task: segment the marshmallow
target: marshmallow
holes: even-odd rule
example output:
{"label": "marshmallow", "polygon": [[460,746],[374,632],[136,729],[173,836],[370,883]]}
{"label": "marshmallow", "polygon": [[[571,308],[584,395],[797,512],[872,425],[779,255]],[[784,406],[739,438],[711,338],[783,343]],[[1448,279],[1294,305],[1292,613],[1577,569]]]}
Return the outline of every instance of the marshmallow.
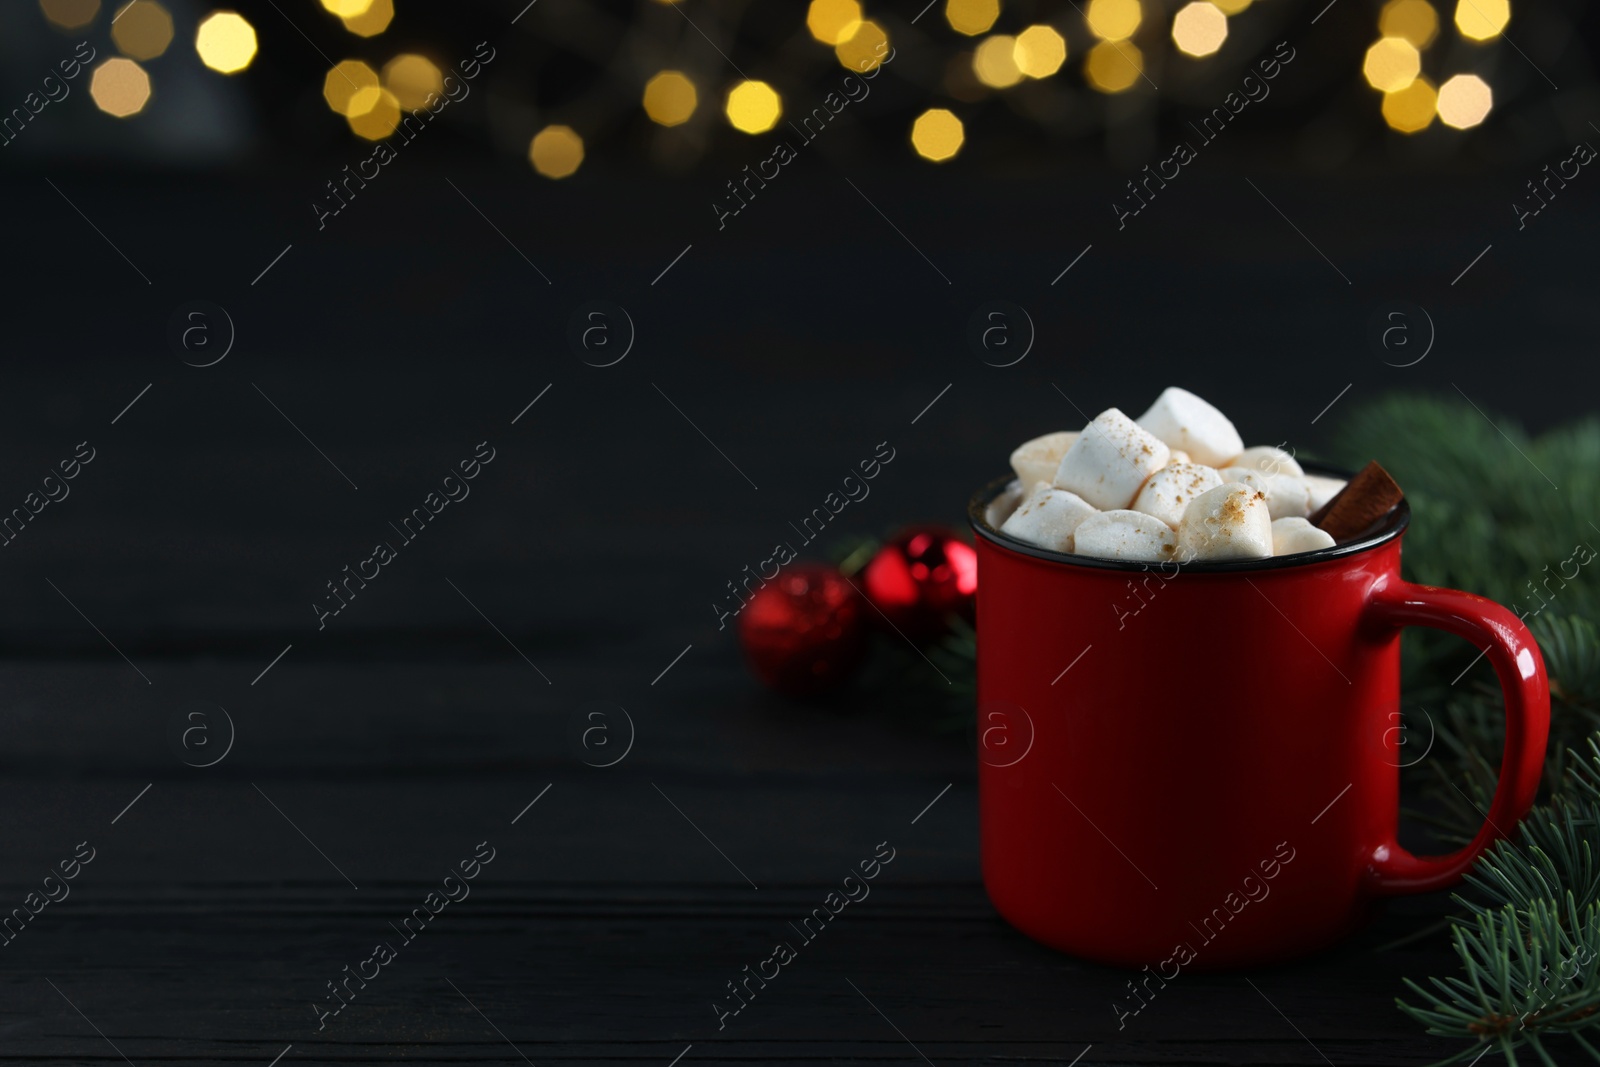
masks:
{"label": "marshmallow", "polygon": [[1189,453],[1180,449],[1171,449],[1169,456],[1169,466],[1175,464],[1191,464],[1193,461]]}
{"label": "marshmallow", "polygon": [[1150,515],[1130,510],[1112,510],[1093,515],[1080,524],[1074,534],[1074,550],[1076,554],[1111,559],[1151,561],[1165,561],[1175,557],[1177,550],[1176,535],[1167,524]]}
{"label": "marshmallow", "polygon": [[1074,551],[1074,533],[1081,522],[1096,514],[1096,509],[1071,492],[1055,488],[1050,483],[1041,481],[1035,484],[1022,502],[1000,528],[1001,532],[1038,547],[1066,553]]}
{"label": "marshmallow", "polygon": [[1228,466],[1252,469],[1267,475],[1282,475],[1303,476],[1304,472],[1292,454],[1275,446],[1254,446],[1247,449],[1229,461]]}
{"label": "marshmallow", "polygon": [[990,502],[985,509],[985,520],[991,527],[999,529],[1015,510],[1022,499],[1025,491],[1025,483],[1014,482]]}
{"label": "marshmallow", "polygon": [[1335,542],[1331,535],[1311,525],[1307,519],[1299,517],[1288,517],[1274,520],[1271,525],[1274,556],[1281,556],[1317,550],[1333,546]]}
{"label": "marshmallow", "polygon": [[1098,415],[1077,438],[1062,458],[1054,478],[1055,487],[1075,493],[1094,507],[1104,510],[1127,508],[1147,477],[1167,464],[1171,451],[1160,439],[1138,426],[1117,408],[1110,408]]}
{"label": "marshmallow", "polygon": [[1309,491],[1304,479],[1286,474],[1266,474],[1254,469],[1238,466],[1229,466],[1220,472],[1221,479],[1226,482],[1239,482],[1261,491],[1265,496],[1271,518],[1304,517],[1310,514]]}
{"label": "marshmallow", "polygon": [[1168,387],[1137,421],[1140,426],[1173,448],[1184,449],[1197,463],[1220,468],[1244,450],[1242,439],[1229,419],[1205,400],[1181,388]]}
{"label": "marshmallow", "polygon": [[1314,512],[1322,508],[1347,484],[1345,480],[1323,476],[1307,474],[1302,477],[1308,488],[1310,497],[1309,506],[1310,511]]}
{"label": "marshmallow", "polygon": [[1273,529],[1265,494],[1258,489],[1240,482],[1227,482],[1194,498],[1186,509],[1178,530],[1177,541],[1184,559],[1208,559],[1264,558],[1273,555]]}
{"label": "marshmallow", "polygon": [[1077,432],[1064,432],[1046,434],[1026,442],[1012,452],[1010,462],[1023,486],[1028,487],[1039,481],[1051,482],[1062,458],[1078,436]]}
{"label": "marshmallow", "polygon": [[1186,463],[1173,463],[1152,474],[1140,491],[1132,506],[1132,510],[1153,516],[1174,529],[1178,527],[1188,504],[1199,495],[1222,484],[1223,478],[1211,467]]}

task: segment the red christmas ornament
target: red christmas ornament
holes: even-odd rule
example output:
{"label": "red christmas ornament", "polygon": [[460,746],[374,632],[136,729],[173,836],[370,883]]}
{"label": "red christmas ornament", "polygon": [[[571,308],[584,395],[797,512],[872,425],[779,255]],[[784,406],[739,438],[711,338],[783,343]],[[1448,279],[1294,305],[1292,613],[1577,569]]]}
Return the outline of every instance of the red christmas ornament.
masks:
{"label": "red christmas ornament", "polygon": [[848,581],[833,568],[821,563],[795,563],[755,592],[738,618],[739,636],[747,659],[756,675],[767,687],[794,696],[815,696],[840,686],[860,663],[866,648],[866,605]]}
{"label": "red christmas ornament", "polygon": [[945,632],[950,614],[957,614],[973,622],[977,584],[976,551],[945,527],[920,527],[903,531],[879,550],[862,571],[863,592],[887,619],[909,639],[920,642],[933,640]]}

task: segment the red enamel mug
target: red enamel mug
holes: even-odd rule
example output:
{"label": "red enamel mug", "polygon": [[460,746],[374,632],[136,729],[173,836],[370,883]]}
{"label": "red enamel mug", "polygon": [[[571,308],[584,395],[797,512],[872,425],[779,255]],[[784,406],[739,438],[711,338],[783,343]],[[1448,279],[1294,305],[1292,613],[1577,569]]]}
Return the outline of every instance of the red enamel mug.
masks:
{"label": "red enamel mug", "polygon": [[[1412,584],[1400,577],[1401,540],[1411,513],[1404,502],[1370,535],[1328,549],[1271,559],[1149,564],[1094,559],[1042,550],[1002,534],[984,516],[1009,483],[1001,479],[975,495],[969,511],[978,553],[978,748],[982,871],[988,895],[1003,918],[1033,939],[1075,956],[1173,974],[1180,969],[1234,967],[1287,959],[1325,947],[1360,927],[1383,896],[1439,890],[1457,883],[1488,844],[1516,825],[1534,800],[1544,758],[1549,716],[1549,684],[1535,639],[1511,611],[1473,594]],[[1500,679],[1506,707],[1505,748],[1496,792],[1482,828],[1466,847],[1444,856],[1416,856],[1397,842],[1400,758],[1400,632],[1409,625],[1447,630],[1484,650]]]}

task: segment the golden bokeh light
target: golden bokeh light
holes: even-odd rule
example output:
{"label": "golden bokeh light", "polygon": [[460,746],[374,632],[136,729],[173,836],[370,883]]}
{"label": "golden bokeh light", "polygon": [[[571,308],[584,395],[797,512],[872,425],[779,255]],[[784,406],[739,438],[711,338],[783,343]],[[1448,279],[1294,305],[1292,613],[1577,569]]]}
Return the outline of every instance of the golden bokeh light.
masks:
{"label": "golden bokeh light", "polygon": [[988,37],[979,43],[973,54],[973,70],[982,83],[992,88],[1007,88],[1020,82],[1023,76],[1014,58],[1016,38],[1001,34]]}
{"label": "golden bokeh light", "polygon": [[1251,5],[1252,0],[1211,0],[1219,9],[1229,16],[1240,14]]}
{"label": "golden bokeh light", "polygon": [[724,111],[733,126],[745,133],[756,134],[764,132],[776,125],[782,113],[781,99],[775,90],[764,81],[746,80],[737,84],[728,94]]}
{"label": "golden bokeh light", "polygon": [[382,33],[388,28],[394,16],[393,0],[373,0],[363,13],[346,17],[342,20],[346,30],[360,37],[371,37]]}
{"label": "golden bokeh light", "polygon": [[328,12],[342,19],[362,16],[372,7],[373,0],[320,0],[321,6]]}
{"label": "golden bokeh light", "polygon": [[384,65],[382,75],[384,85],[394,96],[400,108],[409,111],[427,107],[429,95],[443,95],[443,76],[439,68],[424,56],[412,53],[404,53],[394,57]]}
{"label": "golden bokeh light", "polygon": [[998,18],[1000,10],[999,0],[946,0],[945,16],[949,25],[959,33],[969,36],[976,36],[987,32]]}
{"label": "golden bokeh light", "polygon": [[1426,129],[1432,122],[1436,113],[1437,94],[1432,84],[1424,77],[1419,76],[1407,87],[1399,91],[1385,94],[1381,109],[1384,120],[1392,129],[1409,134]]}
{"label": "golden bokeh light", "polygon": [[652,77],[645,87],[643,95],[643,105],[650,119],[660,125],[669,127],[683,124],[693,115],[698,103],[698,95],[694,83],[680,71],[664,70]]}
{"label": "golden bokeh light", "polygon": [[910,138],[915,150],[922,158],[936,162],[944,162],[954,157],[964,144],[964,127],[960,119],[947,109],[933,108],[922,113],[913,124]]}
{"label": "golden bokeh light", "polygon": [[390,136],[398,126],[401,115],[399,105],[392,93],[382,87],[368,86],[357,91],[350,99],[346,113],[347,121],[353,133],[368,140],[378,141]]}
{"label": "golden bokeh light", "polygon": [[252,25],[240,15],[232,11],[220,10],[207,15],[200,23],[196,35],[196,49],[203,63],[213,70],[228,74],[236,73],[249,67],[257,51],[257,38]]}
{"label": "golden bokeh light", "polygon": [[815,40],[828,45],[839,45],[850,39],[862,19],[862,10],[857,0],[811,0],[806,19],[807,28]]}
{"label": "golden bokeh light", "polygon": [[551,125],[543,129],[532,139],[529,149],[529,157],[535,169],[543,176],[554,179],[565,178],[577,171],[584,159],[584,145],[580,136],[567,125]]}
{"label": "golden bokeh light", "polygon": [[112,21],[111,36],[119,51],[134,59],[149,60],[161,56],[168,48],[174,36],[173,20],[166,9],[154,0],[133,0],[120,9]]}
{"label": "golden bokeh light", "polygon": [[1509,21],[1510,15],[1509,0],[1458,0],[1454,18],[1455,24],[1464,37],[1477,41],[1488,40],[1500,34]]}
{"label": "golden bokeh light", "polygon": [[1085,14],[1091,33],[1102,39],[1116,41],[1131,37],[1142,21],[1142,10],[1139,0],[1090,0]]}
{"label": "golden bokeh light", "polygon": [[836,46],[835,51],[837,59],[846,69],[860,73],[870,72],[880,66],[889,53],[888,36],[874,21],[866,20],[858,23],[854,32],[848,40]]}
{"label": "golden bokeh light", "polygon": [[1179,50],[1191,56],[1200,57],[1212,55],[1220,49],[1228,34],[1227,15],[1214,3],[1209,0],[1196,0],[1178,11],[1174,18],[1171,34],[1173,41]]}
{"label": "golden bokeh light", "polygon": [[151,94],[151,85],[147,74],[134,60],[117,57],[108,59],[94,69],[90,86],[90,94],[99,109],[115,117],[124,118],[137,114],[146,106]]}
{"label": "golden bokeh light", "polygon": [[1131,88],[1141,76],[1143,57],[1139,49],[1130,42],[1101,41],[1094,45],[1087,54],[1084,67],[1085,76],[1093,88],[1104,93],[1118,93]]}
{"label": "golden bokeh light", "polygon": [[40,0],[40,7],[47,20],[60,29],[77,29],[87,25],[95,19],[100,9],[100,0]]}
{"label": "golden bokeh light", "polygon": [[1491,110],[1493,105],[1492,91],[1488,84],[1476,75],[1463,74],[1452,77],[1439,88],[1436,105],[1440,120],[1446,125],[1459,129],[1468,129],[1481,123]]}
{"label": "golden bokeh light", "polygon": [[1363,73],[1370,86],[1384,92],[1396,92],[1408,86],[1420,74],[1420,55],[1415,46],[1405,39],[1397,37],[1384,37],[1370,47],[1365,54]]}
{"label": "golden bokeh light", "polygon": [[378,74],[364,62],[357,60],[344,60],[328,71],[324,81],[323,95],[331,110],[347,118],[352,112],[351,104],[355,95],[362,89],[376,88],[381,84]]}
{"label": "golden bokeh light", "polygon": [[1013,56],[1015,65],[1024,76],[1036,79],[1050,77],[1058,71],[1065,61],[1067,53],[1067,44],[1062,35],[1052,27],[1044,24],[1035,24],[1026,28],[1016,36]]}
{"label": "golden bokeh light", "polygon": [[1388,0],[1380,12],[1379,31],[1382,36],[1403,38],[1419,49],[1425,49],[1436,37],[1439,25],[1437,13],[1428,0]]}

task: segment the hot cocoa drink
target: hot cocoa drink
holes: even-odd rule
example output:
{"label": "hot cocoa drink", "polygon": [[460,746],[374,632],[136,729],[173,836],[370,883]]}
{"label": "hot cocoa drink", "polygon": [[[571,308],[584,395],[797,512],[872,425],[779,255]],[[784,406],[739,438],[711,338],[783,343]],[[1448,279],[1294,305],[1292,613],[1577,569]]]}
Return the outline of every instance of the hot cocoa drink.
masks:
{"label": "hot cocoa drink", "polygon": [[1256,559],[1316,551],[1359,536],[1401,502],[1400,489],[1375,462],[1350,482],[1305,472],[1291,453],[1274,446],[1246,446],[1231,421],[1213,405],[1183,389],[1171,386],[1136,420],[1114,407],[1102,412],[1079,432],[1053,432],[1020,444],[1010,458],[1018,481],[990,505],[986,519],[1001,532],[1038,548],[1097,558],[1139,561]]}

